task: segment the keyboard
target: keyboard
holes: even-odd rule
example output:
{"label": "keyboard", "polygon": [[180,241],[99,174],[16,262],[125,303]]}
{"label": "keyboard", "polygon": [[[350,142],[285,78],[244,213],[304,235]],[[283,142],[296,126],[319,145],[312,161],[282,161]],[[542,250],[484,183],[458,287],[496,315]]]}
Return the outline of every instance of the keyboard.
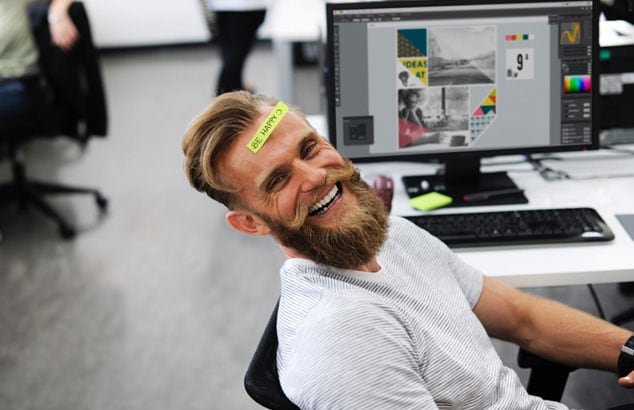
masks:
{"label": "keyboard", "polygon": [[614,235],[608,226],[593,208],[562,208],[560,209],[536,209],[471,213],[433,214],[404,217],[426,230],[453,248],[464,247],[499,246],[512,245],[566,243],[601,241],[609,241],[614,239]]}

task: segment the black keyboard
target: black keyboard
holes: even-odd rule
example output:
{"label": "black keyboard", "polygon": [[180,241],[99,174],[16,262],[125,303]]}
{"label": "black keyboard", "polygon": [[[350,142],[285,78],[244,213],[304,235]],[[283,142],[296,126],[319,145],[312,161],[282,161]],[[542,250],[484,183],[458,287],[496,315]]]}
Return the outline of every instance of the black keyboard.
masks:
{"label": "black keyboard", "polygon": [[600,241],[609,241],[614,239],[614,234],[595,210],[591,208],[564,208],[560,209],[533,209],[527,210],[423,215],[405,217],[440,239],[452,248],[461,247],[498,246],[522,244],[537,244]]}

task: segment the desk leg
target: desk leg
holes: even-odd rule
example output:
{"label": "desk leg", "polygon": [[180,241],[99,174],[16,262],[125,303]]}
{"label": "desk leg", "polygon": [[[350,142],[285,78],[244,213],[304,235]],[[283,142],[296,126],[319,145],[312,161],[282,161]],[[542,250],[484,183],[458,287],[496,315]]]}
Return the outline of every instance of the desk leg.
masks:
{"label": "desk leg", "polygon": [[295,104],[295,91],[294,82],[293,61],[292,42],[284,41],[274,40],[273,45],[276,58],[279,96],[276,96],[288,104]]}

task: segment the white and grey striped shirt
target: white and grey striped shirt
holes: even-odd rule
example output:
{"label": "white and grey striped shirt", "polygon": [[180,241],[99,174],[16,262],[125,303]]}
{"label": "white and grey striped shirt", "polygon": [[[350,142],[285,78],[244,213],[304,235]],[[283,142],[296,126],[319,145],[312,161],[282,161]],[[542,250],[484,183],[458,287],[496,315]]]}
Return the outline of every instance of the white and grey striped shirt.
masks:
{"label": "white and grey striped shirt", "polygon": [[389,237],[378,256],[382,271],[375,274],[329,268],[304,259],[289,259],[281,269],[282,290],[278,315],[278,368],[283,389],[287,396],[302,409],[542,409],[566,409],[563,404],[544,401],[527,394],[514,371],[503,365],[483,327],[472,311],[482,291],[482,274],[465,264],[438,240],[402,218],[390,217]]}

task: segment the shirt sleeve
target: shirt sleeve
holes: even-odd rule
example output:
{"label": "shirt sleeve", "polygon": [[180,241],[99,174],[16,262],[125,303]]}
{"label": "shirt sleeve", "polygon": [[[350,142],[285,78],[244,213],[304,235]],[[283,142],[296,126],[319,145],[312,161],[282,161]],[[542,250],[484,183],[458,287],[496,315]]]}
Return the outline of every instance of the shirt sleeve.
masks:
{"label": "shirt sleeve", "polygon": [[475,268],[461,260],[457,255],[453,254],[453,257],[450,259],[449,264],[456,279],[472,309],[476,305],[482,292],[483,284],[483,276],[481,272]]}

